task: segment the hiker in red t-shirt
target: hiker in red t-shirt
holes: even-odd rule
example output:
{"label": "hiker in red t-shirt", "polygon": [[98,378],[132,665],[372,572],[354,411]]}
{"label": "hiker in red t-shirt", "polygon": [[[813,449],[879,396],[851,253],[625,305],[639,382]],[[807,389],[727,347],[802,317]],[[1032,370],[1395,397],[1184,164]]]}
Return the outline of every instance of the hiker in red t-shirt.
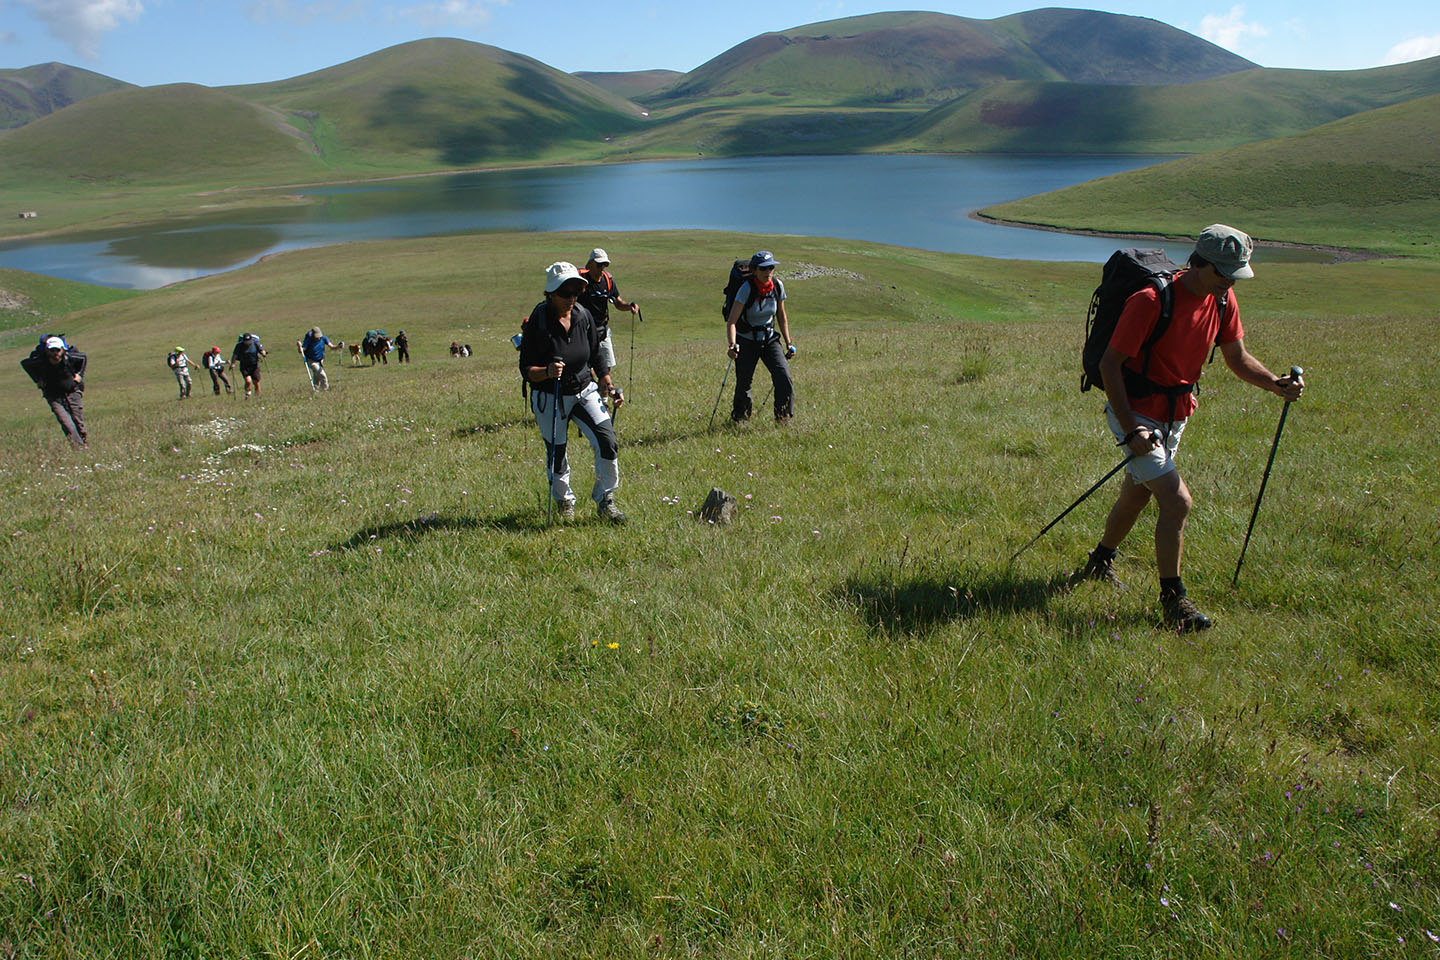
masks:
{"label": "hiker in red t-shirt", "polygon": [[1127,465],[1123,487],[1109,515],[1100,542],[1071,580],[1097,579],[1121,585],[1112,567],[1117,549],[1153,497],[1158,508],[1155,549],[1165,620],[1179,631],[1208,629],[1213,623],[1187,596],[1180,572],[1185,524],[1193,501],[1174,461],[1180,437],[1197,404],[1193,390],[1212,345],[1217,345],[1227,366],[1239,379],[1293,402],[1305,389],[1302,378],[1278,378],[1245,349],[1239,311],[1232,289],[1236,280],[1254,277],[1249,262],[1254,245],[1247,234],[1217,223],[1203,230],[1185,268],[1173,280],[1174,302],[1171,324],[1151,349],[1147,368],[1138,357],[1160,314],[1159,293],[1148,285],[1129,297],[1099,366],[1104,379],[1108,427],[1133,458]]}

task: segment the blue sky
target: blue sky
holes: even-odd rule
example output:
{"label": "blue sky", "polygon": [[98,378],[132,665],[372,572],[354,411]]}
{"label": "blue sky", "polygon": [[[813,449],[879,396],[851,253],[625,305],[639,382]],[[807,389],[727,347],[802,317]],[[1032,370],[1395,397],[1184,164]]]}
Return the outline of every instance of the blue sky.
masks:
{"label": "blue sky", "polygon": [[[431,36],[457,36],[526,54],[562,70],[691,69],[753,35],[823,20],[910,7],[845,0],[769,0],[742,14],[738,4],[699,4],[670,0],[341,0],[0,0],[0,67],[19,67],[56,60],[142,85],[189,81],[211,86],[277,80],[331,66],[401,42]],[[1427,0],[1357,3],[1352,0],[1245,0],[1239,3],[1161,5],[1128,0],[1102,7],[1111,12],[1157,17],[1266,66],[1349,70],[1440,55],[1440,4]],[[986,20],[1048,4],[976,0],[968,3],[939,2],[921,8]]]}

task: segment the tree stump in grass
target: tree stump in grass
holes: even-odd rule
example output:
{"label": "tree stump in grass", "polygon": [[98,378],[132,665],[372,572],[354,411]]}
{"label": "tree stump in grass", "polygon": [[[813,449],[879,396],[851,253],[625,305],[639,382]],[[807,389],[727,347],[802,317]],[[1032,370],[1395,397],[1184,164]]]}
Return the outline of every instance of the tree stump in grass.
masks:
{"label": "tree stump in grass", "polygon": [[738,498],[717,488],[712,488],[696,514],[697,520],[718,525],[727,525],[733,520]]}

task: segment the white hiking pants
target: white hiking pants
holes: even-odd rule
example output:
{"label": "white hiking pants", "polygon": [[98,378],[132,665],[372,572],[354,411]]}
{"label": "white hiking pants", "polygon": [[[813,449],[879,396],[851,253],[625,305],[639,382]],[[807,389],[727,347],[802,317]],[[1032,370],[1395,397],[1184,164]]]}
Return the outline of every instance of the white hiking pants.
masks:
{"label": "white hiking pants", "polygon": [[618,448],[610,414],[602,404],[598,386],[592,381],[577,395],[561,395],[558,414],[555,405],[555,393],[532,388],[530,392],[530,405],[546,447],[547,461],[546,466],[551,496],[559,503],[575,499],[570,484],[570,469],[566,453],[569,423],[573,420],[589,441],[594,452],[596,480],[590,497],[598,504],[617,490],[619,485]]}

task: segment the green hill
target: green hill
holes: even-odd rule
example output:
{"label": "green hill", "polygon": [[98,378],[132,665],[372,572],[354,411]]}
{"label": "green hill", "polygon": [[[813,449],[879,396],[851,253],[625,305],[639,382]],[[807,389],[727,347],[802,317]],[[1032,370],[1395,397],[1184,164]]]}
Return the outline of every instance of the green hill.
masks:
{"label": "green hill", "polygon": [[52,62],[18,69],[0,69],[0,129],[20,126],[77,102],[99,94],[132,87],[132,85],[91,71]]}
{"label": "green hill", "polygon": [[493,47],[454,39],[430,39],[399,45],[331,68],[279,82],[227,88],[230,93],[282,110],[310,130],[327,166],[354,171],[382,168],[428,169],[520,160],[595,158],[605,151],[605,139],[642,126],[641,109],[624,99],[532,59]]}
{"label": "green hill", "polygon": [[1111,14],[1093,10],[1044,8],[999,18],[991,23],[1017,36],[1062,78],[1072,82],[1132,84],[1183,83],[1224,75],[1254,67],[1253,63],[1192,34],[1148,18]]}
{"label": "green hill", "polygon": [[178,183],[260,182],[268,178],[313,175],[319,168],[311,142],[276,112],[216,90],[190,83],[146,88],[131,88],[91,97],[0,137],[0,186],[19,187],[60,182],[78,184],[171,185]]}
{"label": "green hill", "polygon": [[618,96],[630,99],[653,92],[675,82],[685,74],[678,71],[657,69],[656,70],[621,72],[599,72],[577,71],[573,76]]}
{"label": "green hill", "polygon": [[1440,92],[1440,57],[1423,61],[1362,71],[1323,71],[1254,69],[1193,83],[1155,86],[1102,86],[1094,83],[1012,82],[997,84],[959,98],[920,117],[896,136],[891,146],[898,149],[991,152],[1202,153],[1222,147],[1298,133],[1342,117]]}
{"label": "green hill", "polygon": [[1440,102],[1440,93],[1345,118],[1293,136],[1236,147],[1106,178],[990,208],[984,214],[1007,220],[1073,229],[1187,235],[1214,220],[1232,222],[1260,238],[1366,249],[1384,253],[1434,257],[1440,253]]}
{"label": "green hill", "polygon": [[[985,21],[934,13],[885,13],[828,21],[757,36],[708,61],[670,86],[640,99],[657,106],[733,97],[746,101],[849,106],[888,104],[938,104],[993,83],[1009,80],[1051,81],[1109,79],[1154,83],[1214,76],[1254,65],[1209,43],[1156,21],[1089,11],[1037,11],[1031,14]],[[1074,56],[1064,50],[1064,34],[1082,34],[1089,39]]]}

